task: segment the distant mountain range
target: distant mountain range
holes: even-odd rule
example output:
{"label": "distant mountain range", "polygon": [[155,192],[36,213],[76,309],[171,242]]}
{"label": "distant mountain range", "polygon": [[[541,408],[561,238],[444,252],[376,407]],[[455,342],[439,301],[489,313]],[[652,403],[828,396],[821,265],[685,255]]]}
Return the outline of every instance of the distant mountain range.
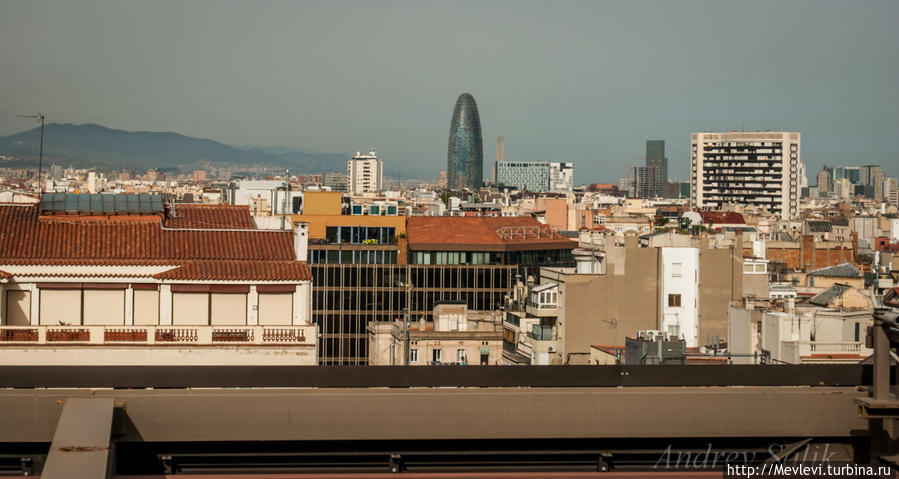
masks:
{"label": "distant mountain range", "polygon": [[[171,132],[124,131],[93,124],[80,125],[51,123],[44,126],[44,166],[55,164],[65,167],[71,166],[84,168],[119,169],[140,172],[154,167],[164,171],[191,171],[204,162],[217,167],[266,166],[287,168],[296,173],[321,173],[333,171],[345,171],[347,155],[340,153],[319,153],[306,150],[277,147],[236,147],[205,139],[194,138]],[[0,154],[13,158],[6,161],[0,160],[0,167],[33,166],[38,156],[40,137],[40,127],[0,138]]]}

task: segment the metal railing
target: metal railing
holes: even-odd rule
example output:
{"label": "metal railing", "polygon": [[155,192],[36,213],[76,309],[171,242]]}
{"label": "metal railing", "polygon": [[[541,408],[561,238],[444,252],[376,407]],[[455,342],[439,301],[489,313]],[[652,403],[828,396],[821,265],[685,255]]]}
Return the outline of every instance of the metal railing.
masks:
{"label": "metal railing", "polygon": [[13,345],[82,344],[100,345],[121,344],[149,345],[154,344],[191,344],[195,345],[238,344],[274,345],[279,344],[304,344],[313,334],[314,325],[242,326],[114,326],[0,326],[0,347]]}

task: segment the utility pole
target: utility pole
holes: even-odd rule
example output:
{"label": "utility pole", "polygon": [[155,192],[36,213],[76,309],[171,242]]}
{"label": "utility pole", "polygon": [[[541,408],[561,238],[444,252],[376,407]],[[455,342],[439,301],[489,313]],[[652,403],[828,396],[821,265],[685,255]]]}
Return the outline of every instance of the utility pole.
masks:
{"label": "utility pole", "polygon": [[40,138],[39,156],[38,179],[38,192],[42,197],[43,187],[41,178],[42,176],[42,155],[43,139],[44,131],[45,117],[42,113],[38,113],[35,115],[17,115],[21,118],[26,118],[39,119],[41,123]]}

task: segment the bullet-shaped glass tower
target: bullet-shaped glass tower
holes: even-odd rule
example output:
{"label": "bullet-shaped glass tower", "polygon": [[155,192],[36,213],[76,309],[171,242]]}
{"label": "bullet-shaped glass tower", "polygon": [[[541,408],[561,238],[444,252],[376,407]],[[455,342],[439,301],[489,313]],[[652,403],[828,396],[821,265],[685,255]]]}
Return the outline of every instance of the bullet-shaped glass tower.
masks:
{"label": "bullet-shaped glass tower", "polygon": [[477,106],[472,95],[464,92],[456,101],[451,120],[451,126],[448,145],[447,174],[448,188],[465,188],[478,189],[483,183],[483,148],[481,126]]}

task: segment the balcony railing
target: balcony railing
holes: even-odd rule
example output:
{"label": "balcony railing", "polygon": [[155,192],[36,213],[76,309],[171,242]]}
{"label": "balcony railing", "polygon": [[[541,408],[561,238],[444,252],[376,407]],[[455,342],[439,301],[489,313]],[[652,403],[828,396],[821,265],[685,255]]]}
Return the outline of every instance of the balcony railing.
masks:
{"label": "balcony railing", "polygon": [[799,344],[799,352],[800,356],[808,356],[814,354],[862,354],[864,347],[861,341],[830,342],[808,341],[801,341]]}
{"label": "balcony railing", "polygon": [[123,344],[145,345],[162,344],[214,345],[240,344],[251,345],[276,345],[303,344],[307,342],[307,337],[312,337],[314,326],[285,326],[0,326],[0,347],[12,345],[42,345],[79,344],[100,345]]}

